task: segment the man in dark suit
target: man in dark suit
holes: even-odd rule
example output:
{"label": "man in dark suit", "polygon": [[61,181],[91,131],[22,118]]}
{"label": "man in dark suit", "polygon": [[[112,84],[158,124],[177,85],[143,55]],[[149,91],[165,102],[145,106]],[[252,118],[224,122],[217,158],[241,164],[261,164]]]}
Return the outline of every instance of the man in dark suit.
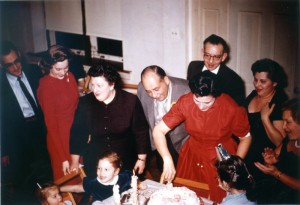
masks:
{"label": "man in dark suit", "polygon": [[[36,97],[36,92],[39,80],[42,75],[41,70],[36,67],[28,67],[22,59],[20,53],[12,43],[7,41],[1,42],[0,58],[1,106],[1,177],[2,204],[7,204],[30,203],[33,197],[33,192],[36,188],[36,182],[42,183],[52,179],[51,174],[50,163],[47,151],[45,138],[46,132],[43,116]],[[25,87],[28,93],[23,92],[21,82]],[[25,95],[29,93],[30,97]]]}
{"label": "man in dark suit", "polygon": [[[165,72],[161,67],[154,65],[146,67],[141,74],[141,81],[138,86],[137,94],[142,104],[149,127],[151,146],[153,153],[156,157],[157,166],[161,172],[163,168],[163,163],[162,159],[157,151],[153,140],[152,133],[154,126],[160,121],[164,114],[168,112],[173,104],[177,101],[180,96],[189,92],[190,90],[188,85],[188,81],[183,79],[167,76]],[[187,133],[183,124],[181,124],[173,130],[166,135],[167,144],[175,164],[178,159],[178,154],[182,146],[187,139],[189,135]]]}
{"label": "man in dark suit", "polygon": [[225,65],[225,62],[228,56],[229,52],[229,48],[225,40],[219,36],[213,34],[205,39],[203,43],[203,49],[202,49],[204,61],[193,61],[189,63],[187,74],[187,79],[190,80],[194,76],[199,73],[203,71],[208,70],[217,75],[219,84],[223,92],[228,94],[240,105],[242,105],[245,99],[245,87],[244,82],[239,75],[235,73],[235,72]]}

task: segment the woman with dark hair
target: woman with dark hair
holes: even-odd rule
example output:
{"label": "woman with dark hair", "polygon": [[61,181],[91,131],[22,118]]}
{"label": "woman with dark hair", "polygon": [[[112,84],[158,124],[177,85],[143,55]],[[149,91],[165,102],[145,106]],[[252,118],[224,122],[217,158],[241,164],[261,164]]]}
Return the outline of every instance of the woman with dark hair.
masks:
{"label": "woman with dark hair", "polygon": [[220,205],[255,205],[256,203],[249,200],[247,196],[247,190],[253,189],[253,185],[254,181],[253,178],[248,171],[246,165],[242,159],[238,156],[232,155],[226,160],[218,161],[216,165],[217,169],[219,185],[221,188],[227,192],[227,196],[223,199]]}
{"label": "woman with dark hair", "polygon": [[281,66],[276,62],[270,59],[262,59],[254,62],[251,68],[254,78],[253,83],[255,90],[253,90],[246,100],[246,108],[248,112],[248,117],[250,125],[250,132],[253,139],[248,153],[245,159],[247,166],[257,182],[262,178],[265,178],[264,174],[254,166],[254,161],[263,162],[263,158],[261,154],[264,150],[265,147],[269,147],[273,149],[277,146],[280,145],[285,136],[283,128],[283,124],[281,106],[287,100],[287,96],[283,90],[283,88],[287,85],[286,76]]}
{"label": "woman with dark hair", "polygon": [[129,170],[136,169],[140,175],[144,171],[146,159],[146,154],[149,148],[149,128],[143,110],[141,103],[138,97],[121,89],[122,85],[121,77],[117,71],[108,65],[101,63],[90,68],[88,74],[91,78],[90,83],[91,93],[81,97],[79,102],[71,132],[70,150],[72,155],[72,169],[78,169],[80,156],[83,156],[85,170],[88,177],[95,177],[95,168],[100,154],[108,150],[116,150],[124,162],[123,168]]}
{"label": "woman with dark hair", "polygon": [[[216,156],[215,147],[221,142],[230,153],[238,155],[243,158],[246,154],[251,141],[249,130],[249,125],[246,112],[244,108],[237,105],[235,101],[226,94],[221,94],[217,86],[216,75],[208,71],[204,71],[190,80],[189,85],[191,92],[182,96],[154,129],[153,133],[155,144],[164,161],[164,167],[161,179],[167,181],[172,181],[176,172],[173,162],[166,144],[165,135],[183,121],[186,129],[190,137],[183,146],[180,152],[177,167],[177,176],[188,179],[208,183],[210,191],[210,198],[215,201],[221,202],[226,193],[218,187],[217,174],[215,167],[215,162]],[[241,139],[239,145],[232,137],[233,134]]]}
{"label": "woman with dark hair", "polygon": [[40,105],[44,113],[44,116],[47,129],[47,146],[51,161],[52,171],[53,169],[54,181],[71,172],[70,165],[71,156],[69,150],[70,131],[72,124],[79,97],[76,81],[73,75],[69,70],[69,50],[59,45],[55,45],[48,48],[47,55],[44,60],[44,66],[49,69],[49,74],[43,77],[40,82],[37,94]]}

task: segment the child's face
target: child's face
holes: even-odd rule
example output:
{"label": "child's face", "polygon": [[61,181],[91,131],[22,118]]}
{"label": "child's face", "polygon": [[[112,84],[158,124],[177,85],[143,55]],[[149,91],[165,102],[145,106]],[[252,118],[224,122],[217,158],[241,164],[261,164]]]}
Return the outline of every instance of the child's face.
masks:
{"label": "child's face", "polygon": [[62,204],[62,196],[60,194],[58,189],[50,189],[47,194],[47,201],[49,205],[58,205]]}
{"label": "child's face", "polygon": [[101,159],[98,164],[97,171],[97,175],[101,182],[103,183],[107,183],[112,181],[115,175],[116,176],[119,172],[119,168],[114,168],[112,164],[106,159]]}

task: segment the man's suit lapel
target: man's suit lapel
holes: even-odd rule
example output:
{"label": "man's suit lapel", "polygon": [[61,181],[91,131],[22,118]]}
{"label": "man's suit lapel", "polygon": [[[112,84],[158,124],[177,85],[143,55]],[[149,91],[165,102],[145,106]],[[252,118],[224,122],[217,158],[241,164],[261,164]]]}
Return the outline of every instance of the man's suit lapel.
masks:
{"label": "man's suit lapel", "polygon": [[151,129],[153,129],[155,125],[154,109],[154,100],[149,98],[150,100],[148,102],[148,106],[149,104],[148,109],[148,113],[147,113],[149,118],[149,122]]}
{"label": "man's suit lapel", "polygon": [[1,76],[2,74],[1,79],[2,80],[1,85],[3,86],[1,89],[1,98],[6,100],[2,100],[2,107],[4,113],[8,112],[14,113],[15,116],[18,116],[23,117],[23,114],[21,108],[13,91],[6,76],[6,73],[2,71]]}
{"label": "man's suit lapel", "polygon": [[225,74],[226,76],[226,65],[223,63],[221,63],[220,66],[220,68],[217,74],[219,76],[224,77]]}

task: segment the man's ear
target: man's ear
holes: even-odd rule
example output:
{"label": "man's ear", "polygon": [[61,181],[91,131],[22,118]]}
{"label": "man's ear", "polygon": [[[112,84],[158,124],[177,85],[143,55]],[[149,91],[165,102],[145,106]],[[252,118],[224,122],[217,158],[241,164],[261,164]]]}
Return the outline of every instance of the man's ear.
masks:
{"label": "man's ear", "polygon": [[222,58],[222,62],[224,62],[228,56],[228,53],[224,52],[226,53],[223,53]]}
{"label": "man's ear", "polygon": [[168,77],[169,76],[165,76],[163,80],[164,80],[167,85],[169,85],[170,81]]}

